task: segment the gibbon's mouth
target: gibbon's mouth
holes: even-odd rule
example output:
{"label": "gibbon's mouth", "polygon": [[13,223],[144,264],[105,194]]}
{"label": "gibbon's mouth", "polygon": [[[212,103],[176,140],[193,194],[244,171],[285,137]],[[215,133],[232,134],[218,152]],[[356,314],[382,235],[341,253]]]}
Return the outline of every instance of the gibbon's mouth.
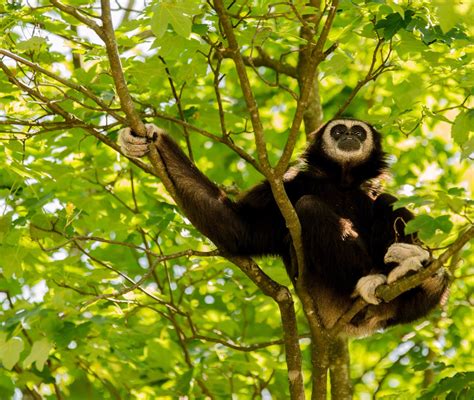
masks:
{"label": "gibbon's mouth", "polygon": [[349,152],[361,150],[362,145],[359,139],[355,137],[349,136],[347,137],[341,138],[337,143],[337,148],[340,150]]}

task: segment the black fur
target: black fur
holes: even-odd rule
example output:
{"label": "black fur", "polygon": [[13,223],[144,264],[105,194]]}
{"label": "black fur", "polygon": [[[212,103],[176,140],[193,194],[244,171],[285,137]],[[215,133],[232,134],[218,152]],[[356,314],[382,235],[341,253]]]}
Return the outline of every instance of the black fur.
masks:
{"label": "black fur", "polygon": [[[304,280],[312,294],[323,322],[329,328],[352,304],[351,295],[358,280],[362,277],[372,273],[388,273],[394,266],[384,264],[383,258],[389,246],[396,241],[413,243],[414,237],[404,235],[404,224],[413,217],[407,209],[392,210],[392,203],[397,199],[384,193],[375,199],[364,185],[384,172],[387,167],[379,133],[372,128],[374,145],[370,155],[363,163],[353,167],[341,165],[326,155],[321,145],[322,126],[302,156],[302,162],[285,176],[285,189],[298,214],[301,223],[306,265]],[[193,165],[167,134],[160,134],[156,142],[157,148],[166,166],[169,175],[175,186],[185,212],[192,223],[214,242],[219,248],[233,255],[257,256],[277,255],[283,258],[292,279],[299,279],[291,268],[292,259],[290,238],[283,218],[275,202],[268,182],[264,181],[253,188],[237,201],[233,202]],[[446,278],[441,275],[432,277],[419,287],[400,296],[391,303],[368,307],[348,324],[344,330],[347,334],[362,335],[392,324],[412,321],[423,316],[438,303],[446,287]]]}

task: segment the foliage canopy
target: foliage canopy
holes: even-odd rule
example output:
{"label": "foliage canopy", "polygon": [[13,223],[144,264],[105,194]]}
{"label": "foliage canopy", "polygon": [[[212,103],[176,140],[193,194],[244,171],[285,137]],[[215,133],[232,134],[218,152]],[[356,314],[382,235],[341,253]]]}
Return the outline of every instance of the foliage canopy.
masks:
{"label": "foliage canopy", "polygon": [[[146,164],[120,156],[115,142],[118,130],[127,122],[116,93],[107,50],[96,30],[105,1],[12,0],[0,3],[0,317],[0,397],[91,399],[126,398],[149,399],[188,396],[192,398],[289,398],[279,307],[233,264],[212,252],[215,247],[190,224]],[[315,29],[317,40],[334,3],[338,9],[320,53],[317,76],[310,97],[312,108],[298,132],[295,155],[304,146],[310,126],[342,113],[371,122],[382,132],[394,175],[383,184],[401,197],[398,205],[411,207],[419,216],[406,227],[418,234],[438,254],[472,224],[474,129],[473,91],[474,83],[472,27],[473,3],[453,1],[283,1],[225,1],[259,111],[270,165],[279,163],[298,111],[300,54],[308,41],[303,29]],[[193,157],[199,168],[231,193],[248,188],[262,179],[260,156],[238,74],[218,16],[210,3],[195,0],[131,1],[115,1],[112,11],[116,40],[127,84],[141,118],[167,129]],[[472,312],[473,244],[451,257],[452,288],[449,303],[419,324],[399,327],[350,343],[352,376],[355,398],[432,397],[455,399],[474,398],[472,367],[474,323]],[[296,307],[304,372],[311,370],[307,322],[298,302]],[[291,285],[279,260],[259,260],[259,265],[272,279],[286,286]],[[309,373],[304,376],[309,391]]]}

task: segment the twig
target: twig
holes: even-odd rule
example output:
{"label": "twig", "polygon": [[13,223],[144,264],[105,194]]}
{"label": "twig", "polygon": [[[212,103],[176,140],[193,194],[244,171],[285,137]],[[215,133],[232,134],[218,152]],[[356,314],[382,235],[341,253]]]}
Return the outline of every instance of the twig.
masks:
{"label": "twig", "polygon": [[[100,260],[93,256],[86,250],[75,240],[74,244],[77,249],[85,255],[91,260],[105,268],[110,270],[117,274],[133,285],[137,284],[134,280],[124,273],[117,269]],[[164,301],[160,299],[145,289],[138,285],[138,286],[134,287],[152,299],[159,304],[171,309],[174,312],[180,312],[175,307]]]}
{"label": "twig", "polygon": [[[178,94],[174,82],[169,69],[165,60],[163,57],[159,56],[159,58],[163,64],[164,64],[171,90],[177,106],[180,117],[182,121],[186,122],[186,120],[183,109],[181,103],[181,91],[179,95]],[[191,144],[188,130],[186,125],[182,125],[183,129],[189,157],[193,162],[194,160]]]}
{"label": "twig", "polygon": [[365,77],[361,80],[359,80],[354,88],[343,104],[335,114],[334,118],[340,117],[344,112],[361,89],[369,82],[373,80],[375,81],[381,74],[391,69],[391,68],[387,63],[391,55],[391,48],[386,57],[382,57],[382,62],[376,69],[375,66],[379,50],[382,51],[382,47],[384,43],[384,38],[379,38],[373,53],[371,64],[367,73]]}
{"label": "twig", "polygon": [[62,3],[57,0],[50,0],[53,5],[65,13],[71,15],[79,21],[83,23],[94,31],[97,35],[103,39],[103,32],[100,26],[93,20],[84,16],[78,8],[72,6],[66,5]]}
{"label": "twig", "polygon": [[[265,67],[274,70],[275,72],[283,74],[293,78],[297,78],[297,71],[295,67],[272,58],[265,52],[264,52],[262,48],[258,49],[259,55],[258,57],[241,56],[245,65],[255,67]],[[233,58],[231,49],[221,48],[218,53],[224,58]]]}
{"label": "twig", "polygon": [[179,119],[162,113],[154,112],[153,116],[158,118],[176,123],[186,127],[190,130],[196,131],[202,135],[211,139],[217,142],[224,144],[236,153],[243,159],[253,166],[255,169],[264,175],[263,169],[253,157],[240,147],[236,145],[228,136],[218,136],[207,131],[201,128],[195,126]]}

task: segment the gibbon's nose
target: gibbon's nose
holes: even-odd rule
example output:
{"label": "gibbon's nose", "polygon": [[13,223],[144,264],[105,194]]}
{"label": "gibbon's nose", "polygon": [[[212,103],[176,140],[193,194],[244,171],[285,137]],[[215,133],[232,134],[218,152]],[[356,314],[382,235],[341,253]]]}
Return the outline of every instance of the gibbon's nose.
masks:
{"label": "gibbon's nose", "polygon": [[355,135],[349,134],[345,134],[345,136],[341,138],[342,139],[338,141],[338,143],[337,147],[341,150],[346,151],[356,151],[360,149],[361,148],[361,144],[359,140]]}

